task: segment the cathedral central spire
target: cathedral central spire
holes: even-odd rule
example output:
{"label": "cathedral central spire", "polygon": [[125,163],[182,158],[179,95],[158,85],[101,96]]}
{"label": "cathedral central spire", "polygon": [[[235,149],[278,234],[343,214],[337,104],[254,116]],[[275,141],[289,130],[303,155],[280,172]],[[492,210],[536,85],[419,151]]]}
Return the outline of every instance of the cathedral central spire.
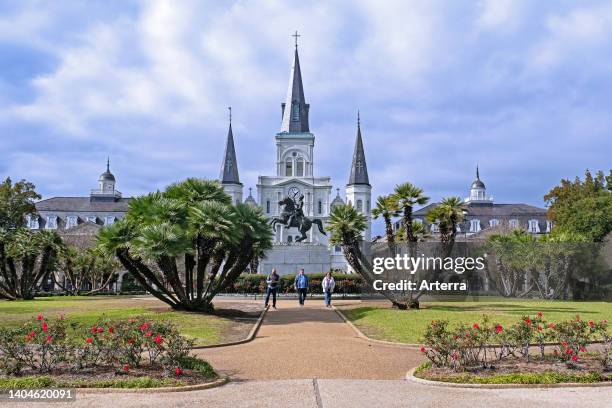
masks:
{"label": "cathedral central spire", "polygon": [[293,35],[295,37],[296,43],[293,62],[286,100],[282,105],[282,117],[281,132],[294,132],[296,133],[309,132],[309,125],[308,121],[309,105],[305,100],[302,78],[297,45],[297,37],[300,37],[297,33]]}

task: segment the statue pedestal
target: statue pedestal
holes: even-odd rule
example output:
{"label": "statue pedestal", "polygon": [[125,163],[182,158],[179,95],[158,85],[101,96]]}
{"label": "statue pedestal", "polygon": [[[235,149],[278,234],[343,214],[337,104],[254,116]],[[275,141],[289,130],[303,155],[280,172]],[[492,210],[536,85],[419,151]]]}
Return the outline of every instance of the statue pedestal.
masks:
{"label": "statue pedestal", "polygon": [[265,274],[269,274],[274,267],[279,275],[295,274],[302,268],[308,273],[328,272],[331,268],[331,259],[329,250],[326,245],[305,243],[280,244],[276,243],[271,250],[266,251],[265,258],[260,262],[259,273]]}

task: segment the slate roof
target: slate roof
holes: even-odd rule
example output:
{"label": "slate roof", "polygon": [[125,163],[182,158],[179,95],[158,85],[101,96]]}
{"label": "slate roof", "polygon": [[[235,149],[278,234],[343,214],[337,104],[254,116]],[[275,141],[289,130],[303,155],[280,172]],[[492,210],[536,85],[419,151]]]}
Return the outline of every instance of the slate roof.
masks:
{"label": "slate roof", "polygon": [[227,138],[223,161],[222,160],[220,180],[222,184],[240,184],[237,162],[236,154],[234,145],[234,141],[232,127],[230,122]]}
{"label": "slate roof", "polygon": [[[296,46],[287,95],[285,103],[282,104],[283,110],[283,114],[280,132],[294,132],[296,133],[309,132],[309,122],[308,118],[309,110],[309,106],[306,102],[305,98],[297,46]],[[292,109],[293,105],[299,105],[299,116],[298,120],[294,120]]]}
{"label": "slate roof", "polygon": [[101,212],[127,212],[129,203],[132,198],[121,198],[116,201],[91,201],[89,197],[54,197],[37,202],[35,205],[38,212],[44,211],[51,212],[55,211],[60,212],[90,212],[94,213]]}
{"label": "slate roof", "polygon": [[366,185],[370,185],[369,180],[367,167],[365,155],[363,145],[360,127],[360,119],[358,113],[358,121],[357,132],[354,151],[348,185],[357,184]]}
{"label": "slate roof", "polygon": [[[545,209],[526,204],[486,204],[472,204],[466,206],[468,216],[496,217],[529,215],[538,216],[546,216],[547,210]],[[420,216],[424,217],[429,211],[439,204],[437,203],[432,203],[418,210],[413,213],[414,216]]]}

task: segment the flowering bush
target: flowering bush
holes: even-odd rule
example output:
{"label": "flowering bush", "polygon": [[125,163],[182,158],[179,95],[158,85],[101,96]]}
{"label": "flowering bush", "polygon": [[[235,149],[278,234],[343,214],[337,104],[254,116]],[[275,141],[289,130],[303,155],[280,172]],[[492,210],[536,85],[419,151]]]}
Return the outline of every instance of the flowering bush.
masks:
{"label": "flowering bush", "polygon": [[39,315],[35,320],[15,329],[0,329],[0,370],[9,375],[17,375],[26,367],[39,372],[49,372],[63,362],[71,370],[79,370],[87,367],[106,366],[115,367],[117,373],[127,373],[130,369],[141,365],[143,357],[148,358],[148,364],[160,366],[168,376],[176,374],[177,368],[181,370],[181,363],[188,355],[193,342],[181,336],[172,324],[165,322],[155,322],[142,319],[134,319],[114,321],[104,319],[89,327],[74,325],[68,336],[64,318],[49,320]]}
{"label": "flowering bush", "polygon": [[501,360],[511,356],[522,358],[529,362],[532,352],[532,346],[537,346],[540,353],[540,357],[544,358],[547,342],[554,342],[553,357],[564,363],[569,367],[574,367],[580,360],[579,354],[586,352],[586,347],[590,341],[597,339],[603,341],[602,363],[605,368],[610,362],[610,351],[612,339],[607,330],[607,324],[605,320],[598,323],[592,321],[586,322],[577,317],[573,320],[556,323],[546,323],[541,312],[534,317],[524,316],[516,323],[506,328],[498,323],[491,324],[485,315],[482,323],[464,324],[449,329],[448,321],[432,321],[425,331],[421,351],[436,367],[447,367],[457,370],[461,368],[475,367],[490,368],[496,360]]}

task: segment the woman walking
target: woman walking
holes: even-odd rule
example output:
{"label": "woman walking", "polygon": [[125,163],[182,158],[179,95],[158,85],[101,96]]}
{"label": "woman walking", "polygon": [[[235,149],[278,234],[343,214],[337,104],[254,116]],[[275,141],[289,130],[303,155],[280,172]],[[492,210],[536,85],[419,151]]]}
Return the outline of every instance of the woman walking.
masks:
{"label": "woman walking", "polygon": [[325,303],[326,307],[331,307],[331,299],[333,291],[335,287],[335,281],[333,277],[331,272],[327,272],[322,282],[322,286],[324,295]]}

